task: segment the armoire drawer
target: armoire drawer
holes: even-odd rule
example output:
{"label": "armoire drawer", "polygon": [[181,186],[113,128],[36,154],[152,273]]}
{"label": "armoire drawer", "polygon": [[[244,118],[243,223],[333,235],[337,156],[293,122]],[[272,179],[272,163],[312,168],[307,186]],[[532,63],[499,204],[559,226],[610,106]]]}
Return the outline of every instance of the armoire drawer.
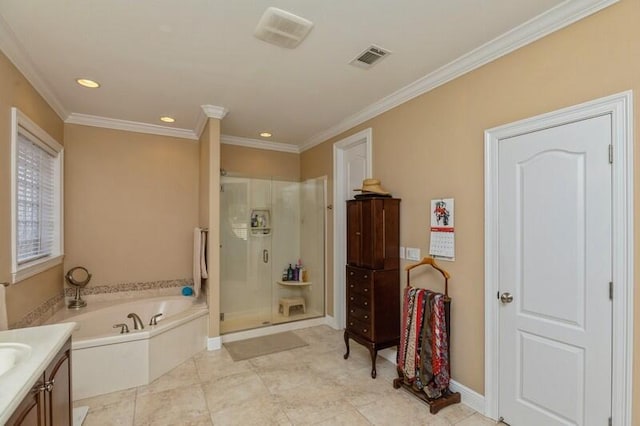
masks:
{"label": "armoire drawer", "polygon": [[354,306],[349,306],[348,311],[349,318],[353,318],[353,319],[365,322],[371,322],[372,318],[372,313],[370,309],[365,309]]}
{"label": "armoire drawer", "polygon": [[359,308],[370,311],[372,305],[371,298],[367,295],[363,295],[349,292],[348,297],[347,304],[348,308]]}
{"label": "armoire drawer", "polygon": [[359,334],[367,338],[371,339],[373,335],[371,323],[363,322],[353,318],[351,316],[348,320],[347,327],[349,331]]}

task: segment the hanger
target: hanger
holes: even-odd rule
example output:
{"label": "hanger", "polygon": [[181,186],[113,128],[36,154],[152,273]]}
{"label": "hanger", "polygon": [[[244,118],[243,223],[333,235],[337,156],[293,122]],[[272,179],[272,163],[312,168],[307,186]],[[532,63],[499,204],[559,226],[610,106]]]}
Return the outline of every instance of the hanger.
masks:
{"label": "hanger", "polygon": [[450,274],[445,270],[440,267],[436,262],[434,258],[430,257],[424,257],[421,261],[415,264],[406,266],[405,269],[407,272],[407,285],[409,285],[410,270],[423,265],[429,265],[431,266],[442,274],[445,280],[445,290],[444,295],[448,300],[448,279],[450,278]]}

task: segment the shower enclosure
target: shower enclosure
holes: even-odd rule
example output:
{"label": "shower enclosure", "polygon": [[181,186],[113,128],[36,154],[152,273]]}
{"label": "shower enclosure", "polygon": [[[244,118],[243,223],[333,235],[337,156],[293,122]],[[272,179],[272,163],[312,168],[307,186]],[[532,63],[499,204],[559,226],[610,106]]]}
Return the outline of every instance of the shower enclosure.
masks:
{"label": "shower enclosure", "polygon": [[[221,212],[220,216],[221,246],[220,256],[221,332],[226,333],[266,326],[285,322],[324,316],[325,308],[325,196],[326,179],[322,178],[298,182],[228,176],[221,176]],[[283,273],[290,267],[294,268],[299,260],[305,270],[306,282],[283,280]],[[279,303],[283,298],[300,300],[304,305],[297,304],[283,311]]]}

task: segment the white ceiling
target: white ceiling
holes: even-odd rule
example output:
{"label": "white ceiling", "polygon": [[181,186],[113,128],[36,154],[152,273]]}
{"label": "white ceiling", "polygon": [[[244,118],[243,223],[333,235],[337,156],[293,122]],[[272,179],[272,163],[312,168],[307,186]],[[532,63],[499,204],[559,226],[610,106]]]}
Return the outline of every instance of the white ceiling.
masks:
{"label": "white ceiling", "polygon": [[[460,63],[460,57],[473,51],[487,51],[491,41],[517,27],[528,27],[528,41],[539,37],[540,15],[551,16],[563,8],[572,12],[561,16],[562,25],[569,23],[576,10],[607,2],[593,0],[192,0],[0,0],[0,46],[65,120],[73,113],[158,125],[160,115],[174,116],[177,122],[167,126],[196,132],[202,105],[216,105],[230,110],[222,122],[222,133],[235,137],[257,139],[261,131],[270,131],[275,141],[305,147],[358,117],[372,114],[372,105],[380,109],[381,102],[416,81],[437,73],[444,65]],[[253,37],[253,29],[268,6],[275,6],[311,20],[315,24],[307,39],[296,49],[290,50],[268,44]],[[372,43],[390,50],[392,54],[368,71],[347,64]],[[96,90],[85,89],[74,83],[77,76],[98,80],[103,87]],[[521,25],[537,16],[537,20]]]}

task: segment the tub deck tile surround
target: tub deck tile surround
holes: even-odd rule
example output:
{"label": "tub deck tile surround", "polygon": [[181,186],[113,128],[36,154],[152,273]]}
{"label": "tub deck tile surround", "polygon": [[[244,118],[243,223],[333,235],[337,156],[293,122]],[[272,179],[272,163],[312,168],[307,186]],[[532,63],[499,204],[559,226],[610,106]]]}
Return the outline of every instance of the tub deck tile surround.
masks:
{"label": "tub deck tile surround", "polygon": [[379,360],[377,380],[370,379],[370,357],[365,347],[353,346],[349,360],[342,359],[344,347],[343,333],[326,325],[293,331],[310,345],[235,363],[224,348],[216,351],[203,351],[148,385],[74,402],[76,406],[86,405],[90,407],[84,426],[112,424],[125,425],[212,425],[216,424],[269,425],[393,425],[398,424],[476,426],[496,424],[462,404],[447,407],[434,416],[430,414],[427,406],[403,390],[392,389],[392,380],[396,377],[395,366],[384,358]]}
{"label": "tub deck tile surround", "polygon": [[[145,297],[153,297],[180,294],[180,288],[187,286],[193,286],[193,279],[180,279],[130,283],[122,283],[107,285],[89,285],[81,290],[82,298],[89,302],[122,299],[129,299]],[[66,308],[67,301],[75,296],[75,289],[66,285],[63,291],[42,303],[19,320],[8,325],[10,329],[22,328],[41,325],[59,311]]]}

